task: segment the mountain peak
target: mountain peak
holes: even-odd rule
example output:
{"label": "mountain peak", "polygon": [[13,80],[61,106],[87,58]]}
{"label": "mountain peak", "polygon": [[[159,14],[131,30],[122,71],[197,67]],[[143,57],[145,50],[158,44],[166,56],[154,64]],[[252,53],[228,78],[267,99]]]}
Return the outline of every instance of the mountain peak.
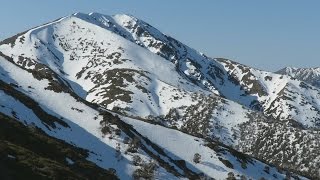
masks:
{"label": "mountain peak", "polygon": [[293,67],[288,67],[290,66],[283,68],[277,71],[277,73],[282,73],[280,74],[285,73],[291,73],[297,70],[299,68]]}
{"label": "mountain peak", "polygon": [[[12,118],[18,117],[22,122],[39,122],[35,125],[46,130],[45,124],[49,124],[51,129],[50,134],[96,153],[98,159],[90,158],[103,168],[111,168],[110,164],[120,163],[133,170],[138,167],[131,167],[136,164],[129,161],[142,150],[127,151],[128,146],[122,138],[140,139],[144,142],[148,138],[151,143],[137,143],[148,149],[150,144],[160,150],[160,156],[154,151],[147,150],[150,154],[143,160],[147,162],[158,156],[163,168],[175,166],[170,172],[176,171],[175,175],[183,177],[201,172],[206,175],[223,179],[231,172],[239,176],[244,174],[253,179],[258,179],[262,176],[270,180],[277,175],[281,179],[283,175],[265,164],[251,160],[244,155],[240,160],[232,154],[216,153],[221,151],[212,143],[216,141],[283,168],[287,168],[284,164],[290,162],[291,168],[298,172],[311,174],[316,177],[318,164],[319,150],[311,145],[319,143],[319,136],[308,127],[316,129],[320,128],[320,101],[315,101],[320,93],[320,90],[295,79],[285,76],[252,68],[223,58],[211,58],[164,34],[144,21],[127,14],[105,15],[93,12],[88,14],[79,12],[20,34],[0,44],[0,82],[6,83],[3,89],[0,100],[0,113],[5,113]],[[92,139],[72,138],[83,134],[79,126],[94,137],[99,144],[91,146]],[[121,180],[131,175],[124,173],[122,165],[115,167]],[[198,163],[192,160],[198,152],[208,163]],[[61,127],[64,123],[69,124],[70,132]],[[118,119],[108,114],[109,110],[118,115]],[[296,71],[296,68],[286,67],[284,71]],[[206,142],[198,139],[194,136],[206,138]],[[107,150],[103,144],[108,145],[112,150]],[[185,152],[186,147],[194,151]],[[44,117],[45,110],[50,118]],[[297,141],[300,148],[294,148]],[[35,107],[30,108],[30,101]],[[68,132],[72,136],[64,136]],[[22,99],[18,103],[15,99]],[[115,156],[111,154],[115,150]]]}
{"label": "mountain peak", "polygon": [[122,21],[138,21],[138,18],[137,18],[130,14],[126,14],[122,13],[116,14],[111,16],[103,14],[96,12],[84,13],[80,12],[76,12],[71,15],[71,17],[76,17],[82,19],[92,19],[90,18],[96,19],[100,19],[100,18],[104,19],[108,19],[112,18],[121,20]]}
{"label": "mountain peak", "polygon": [[292,77],[308,83],[314,86],[319,87],[320,87],[320,67],[308,68],[300,68],[290,67],[286,67],[282,69],[276,72],[276,73],[286,75],[288,75]]}
{"label": "mountain peak", "polygon": [[134,16],[130,14],[119,13],[119,14],[112,15],[112,17],[115,17],[124,19],[129,20],[133,20],[137,21],[139,19]]}
{"label": "mountain peak", "polygon": [[307,73],[311,74],[309,73],[316,74],[320,74],[320,67],[306,68],[289,67],[288,67],[285,67],[285,68],[278,70],[277,73],[278,73],[282,74],[281,73],[291,74],[295,73],[294,74],[298,73],[299,74],[302,72]]}

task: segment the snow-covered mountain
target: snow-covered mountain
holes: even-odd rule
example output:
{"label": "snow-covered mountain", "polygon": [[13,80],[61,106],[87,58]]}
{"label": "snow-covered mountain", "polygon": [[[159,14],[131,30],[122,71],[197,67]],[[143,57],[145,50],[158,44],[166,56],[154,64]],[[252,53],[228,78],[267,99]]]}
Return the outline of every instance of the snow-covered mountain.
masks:
{"label": "snow-covered mountain", "polygon": [[276,72],[276,73],[281,74],[288,75],[295,78],[308,83],[314,86],[319,88],[320,86],[320,69],[319,67],[315,68],[298,68],[290,67],[286,67],[282,69]]}
{"label": "snow-covered mountain", "polygon": [[[218,143],[191,136],[181,132],[127,117],[115,116],[110,112],[88,103],[75,96],[70,92],[56,92],[50,89],[50,81],[45,78],[39,81],[35,75],[17,66],[8,59],[2,58],[1,63],[1,120],[12,119],[20,122],[32,131],[35,126],[50,136],[64,141],[76,147],[84,149],[87,153],[84,158],[95,163],[99,166],[115,173],[119,179],[129,179],[133,176],[152,177],[163,179],[177,179],[183,177],[194,178],[205,176],[222,178],[234,175],[242,175],[256,179],[262,177],[268,178],[277,177],[284,177],[285,173],[261,162],[222,145]],[[77,157],[66,154],[62,161],[67,167],[81,162]],[[22,158],[18,150],[14,150],[1,152],[3,156],[11,158]],[[201,155],[200,163],[196,163],[192,160],[197,152]],[[39,174],[40,177],[46,177],[46,174]],[[30,168],[37,173],[38,169]],[[181,149],[189,149],[188,153]]]}
{"label": "snow-covered mountain", "polygon": [[[251,178],[282,179],[291,175],[288,171],[312,178],[319,178],[320,156],[319,130],[320,124],[320,90],[313,86],[287,76],[259,70],[222,58],[211,58],[162,33],[147,23],[129,15],[108,16],[96,13],[85,14],[77,13],[29,30],[7,39],[0,43],[0,114],[4,117],[17,120],[25,125],[39,128],[50,136],[88,151],[86,159],[104,169],[108,169],[120,179],[128,179],[139,176],[147,179],[152,176],[162,179],[199,178],[203,176],[219,179],[244,176]],[[65,163],[78,163],[71,157],[66,157]]]}

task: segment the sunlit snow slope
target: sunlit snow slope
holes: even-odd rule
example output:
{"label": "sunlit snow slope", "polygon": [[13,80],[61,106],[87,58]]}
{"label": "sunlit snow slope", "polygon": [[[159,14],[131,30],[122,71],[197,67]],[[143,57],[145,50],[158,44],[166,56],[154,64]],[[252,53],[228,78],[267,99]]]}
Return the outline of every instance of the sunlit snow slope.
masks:
{"label": "sunlit snow slope", "polygon": [[[88,159],[103,168],[114,168],[119,179],[127,179],[138,175],[147,177],[151,175],[170,179],[186,177],[191,178],[208,176],[220,179],[232,175],[242,175],[255,179],[262,177],[268,179],[284,177],[285,172],[279,172],[275,169],[253,158],[257,158],[281,168],[310,177],[318,177],[319,157],[320,90],[313,86],[287,76],[259,70],[225,59],[210,58],[201,53],[162,33],[147,23],[129,15],[108,16],[95,13],[86,14],[77,13],[21,33],[0,43],[0,77],[1,87],[0,112],[18,120],[28,126],[33,125],[39,127],[49,135],[90,151]],[[194,153],[201,153],[202,159],[200,163],[193,163]],[[185,155],[184,149],[195,149]],[[246,156],[237,151],[242,151],[254,157]],[[137,156],[141,157],[142,161],[136,164]],[[141,172],[148,167],[151,172]],[[181,147],[177,147],[175,141],[180,143]]]}

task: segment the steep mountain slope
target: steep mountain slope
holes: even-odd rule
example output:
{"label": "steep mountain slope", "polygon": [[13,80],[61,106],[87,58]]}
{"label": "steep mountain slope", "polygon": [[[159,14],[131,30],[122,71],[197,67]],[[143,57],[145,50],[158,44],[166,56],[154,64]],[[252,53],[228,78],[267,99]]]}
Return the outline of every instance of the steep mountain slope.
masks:
{"label": "steep mountain slope", "polygon": [[[34,29],[27,32],[19,38],[24,37],[23,43],[16,42],[12,49],[10,44],[0,46],[1,51],[8,56],[19,66],[40,76],[39,71],[44,77],[52,76],[49,89],[66,92],[70,89],[79,96],[90,102],[99,104],[108,109],[132,116],[151,120],[158,119],[162,123],[182,129],[189,129],[192,124],[187,118],[194,121],[191,114],[195,116],[197,111],[206,113],[207,118],[199,116],[199,124],[206,124],[199,133],[206,136],[223,139],[226,144],[231,144],[236,139],[231,136],[237,131],[236,125],[245,121],[248,111],[239,105],[214,95],[209,97],[210,92],[197,86],[176,71],[176,67],[172,63],[121,37],[112,32],[100,28],[80,19],[76,16],[71,16],[55,23]],[[217,133],[211,131],[215,124],[226,128]],[[179,112],[180,119],[173,117]],[[202,109],[194,109],[200,105]],[[61,82],[63,86],[55,85]],[[87,37],[81,41],[80,37]],[[221,113],[221,109],[228,109]],[[163,116],[167,116],[164,120]]]}
{"label": "steep mountain slope", "polygon": [[66,176],[70,179],[118,179],[111,170],[105,170],[97,166],[93,163],[87,160],[88,154],[88,150],[81,149],[49,136],[35,126],[26,126],[14,119],[0,113],[0,136],[0,179],[4,180],[7,179],[45,179],[49,178],[56,179],[64,179]]}
{"label": "steep mountain slope", "polygon": [[[37,135],[44,132],[50,136],[65,141],[69,147],[74,146],[84,149],[81,156],[103,168],[109,169],[121,179],[128,179],[132,176],[137,177],[150,177],[155,176],[162,179],[174,179],[178,177],[185,177],[194,178],[200,176],[210,176],[222,178],[232,175],[243,175],[253,178],[263,177],[268,178],[275,176],[280,178],[285,176],[274,168],[216,143],[209,143],[216,149],[212,150],[206,147],[198,148],[199,152],[207,162],[209,155],[213,158],[205,170],[200,170],[205,164],[201,163],[195,164],[192,159],[193,153],[186,156],[179,156],[178,152],[170,148],[176,148],[171,144],[164,144],[156,140],[146,131],[136,130],[127,123],[139,124],[147,129],[155,129],[154,125],[141,121],[123,117],[118,118],[109,113],[72,96],[71,92],[57,92],[47,88],[50,83],[47,79],[37,80],[33,74],[17,66],[6,59],[1,59],[1,83],[0,90],[1,94],[0,105],[1,119],[3,123],[12,124],[13,119],[22,123],[27,127],[25,131],[21,125],[16,125],[22,132],[15,131],[22,137],[27,132]],[[5,149],[1,152],[5,156],[16,158],[20,161],[28,162],[27,167],[31,167],[32,171],[25,170],[31,176],[36,176],[31,172],[40,173],[35,167],[41,164],[34,164],[25,158],[24,149],[21,153],[20,147],[4,145]],[[205,141],[182,133],[175,130],[157,127],[161,129],[155,132],[160,133],[164,131],[168,134],[179,134],[176,141],[188,141],[188,147],[182,144],[178,148],[187,148],[193,143],[197,147],[199,142]],[[64,158],[66,164],[83,167],[84,165],[77,157],[70,152],[62,152],[51,162],[60,163]],[[17,137],[16,139],[4,139],[4,143],[21,142],[21,138]],[[30,143],[28,147],[34,149],[40,147],[36,143],[33,147]],[[11,169],[6,159],[3,166]],[[40,175],[54,178],[54,174]],[[48,156],[52,153],[42,152],[43,156]],[[65,176],[72,178],[71,173],[66,172]],[[265,167],[269,169],[268,173],[264,171]],[[41,154],[38,150],[33,150],[37,153]],[[253,171],[250,166],[255,167]],[[53,169],[53,173],[58,171]],[[242,166],[238,165],[241,161]],[[43,140],[39,140],[41,144]],[[110,173],[110,177],[114,176]]]}
{"label": "steep mountain slope", "polygon": [[302,81],[304,81],[314,86],[319,88],[320,86],[320,68],[300,68],[286,67],[282,69],[276,72],[276,73],[286,75],[293,77]]}
{"label": "steep mountain slope", "polygon": [[[267,165],[246,156],[232,149],[232,147],[280,167],[315,178],[319,177],[318,172],[320,154],[319,147],[319,110],[320,106],[318,89],[290,77],[257,70],[225,59],[211,59],[176,40],[163,34],[148,24],[131,16],[125,15],[107,16],[95,13],[87,14],[78,13],[58,20],[51,23],[31,29],[0,43],[0,71],[1,113],[16,119],[27,125],[33,124],[51,136],[90,151],[87,159],[106,169],[113,168],[120,179],[127,179],[132,176],[142,175],[149,176],[155,174],[158,178],[195,177],[206,175],[217,178],[227,177],[229,172],[254,178],[264,177],[268,179],[285,176]],[[195,151],[189,154],[184,154],[181,149],[197,149],[207,162],[195,163],[191,160]],[[188,142],[177,147],[171,141]],[[142,158],[142,163],[135,162],[138,156]],[[110,114],[110,109],[114,113],[118,114],[119,118]],[[264,165],[273,173],[267,174]],[[165,127],[156,126],[149,123],[155,123]],[[148,168],[150,172],[141,172]],[[158,130],[152,133],[147,130]],[[160,139],[155,136],[165,136]]]}
{"label": "steep mountain slope", "polygon": [[[285,99],[285,97],[278,98],[283,91],[287,90],[286,95],[296,97],[295,93],[290,93],[291,89],[298,85],[300,86],[301,81],[296,81],[286,76],[280,76],[275,74],[254,69],[226,59],[213,59],[208,57],[203,54],[196,51],[169,36],[165,35],[147,23],[132,16],[126,15],[105,16],[97,13],[85,14],[78,13],[73,15],[85,21],[93,23],[103,28],[111,31],[162,57],[175,64],[177,72],[199,86],[243,105],[252,109],[261,111],[268,116],[280,119],[293,119],[307,126],[315,127],[319,126],[319,118],[312,116],[319,113],[319,102],[315,103],[308,99],[316,97],[320,92],[316,91],[305,93],[298,92],[300,97],[310,93],[311,97],[302,97],[300,104],[306,103],[306,106],[296,106],[297,110],[291,108],[293,102],[289,99]],[[308,117],[298,114],[301,112],[309,112],[313,115]],[[274,105],[277,101],[281,101],[279,106]],[[286,108],[286,111],[281,111]]]}
{"label": "steep mountain slope", "polygon": [[[102,105],[109,109],[121,110],[125,113],[135,116],[149,116],[166,115],[170,109],[175,108],[179,105],[183,105],[193,103],[190,97],[192,92],[207,94],[211,92],[220,95],[254,110],[262,111],[265,115],[282,120],[291,118],[305,126],[318,127],[320,122],[319,115],[320,103],[315,101],[320,93],[318,89],[314,89],[305,85],[301,82],[288,77],[258,70],[224,59],[211,59],[200,53],[165,35],[142,21],[128,15],[105,16],[94,13],[88,15],[79,13],[72,16],[60,19],[51,24],[38,27],[27,32],[8,43],[0,46],[0,51],[7,56],[11,57],[17,64],[27,69],[41,69],[39,65],[52,70],[71,86],[75,93],[88,101]],[[296,87],[304,87],[302,91]]]}
{"label": "steep mountain slope", "polygon": [[[141,162],[148,162],[151,158],[143,151],[139,152],[135,151],[131,153],[123,154],[129,148],[129,143],[123,143],[124,139],[130,138],[127,141],[131,139],[128,135],[123,134],[119,128],[109,123],[114,117],[108,113],[103,113],[77,98],[66,92],[56,92],[51,89],[47,88],[51,83],[46,79],[37,80],[34,75],[24,70],[4,59],[1,59],[2,74],[1,89],[1,112],[8,116],[14,118],[27,125],[36,126],[52,137],[63,140],[68,143],[87,150],[89,153],[87,159],[93,162],[99,166],[106,169],[113,168],[117,172],[117,176],[121,179],[130,179],[134,171],[139,168],[132,164],[132,157],[136,155],[141,157]],[[159,177],[165,178],[166,177],[174,178],[174,176],[166,173],[162,167],[157,172],[162,173]]]}

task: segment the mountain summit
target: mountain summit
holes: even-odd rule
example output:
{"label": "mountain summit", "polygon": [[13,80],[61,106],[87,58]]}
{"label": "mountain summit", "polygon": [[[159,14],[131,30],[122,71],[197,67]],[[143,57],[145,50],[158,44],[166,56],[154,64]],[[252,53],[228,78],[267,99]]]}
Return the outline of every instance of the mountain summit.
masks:
{"label": "mountain summit", "polygon": [[[176,179],[184,178],[195,179],[210,177],[219,179],[236,177],[257,179],[310,178],[319,178],[320,154],[320,110],[320,89],[289,76],[258,70],[227,59],[209,57],[162,33],[147,23],[130,15],[119,15],[109,16],[96,13],[77,13],[29,30],[0,42],[0,117],[11,123],[20,123],[19,127],[34,135],[34,129],[43,136],[71,147],[70,153],[80,149],[83,153],[81,157],[66,153],[60,153],[60,159],[55,161],[53,156],[47,158],[69,168],[70,173],[76,173],[75,167],[82,163],[93,163],[91,170],[100,172],[102,177],[108,176],[113,178]],[[59,170],[44,164],[52,173],[48,175],[34,168],[31,162],[26,168],[41,177],[51,177],[58,174]],[[19,168],[23,164],[17,149],[1,152],[7,158],[13,154],[17,157],[15,164]],[[34,151],[34,147],[18,144],[22,148]]]}

